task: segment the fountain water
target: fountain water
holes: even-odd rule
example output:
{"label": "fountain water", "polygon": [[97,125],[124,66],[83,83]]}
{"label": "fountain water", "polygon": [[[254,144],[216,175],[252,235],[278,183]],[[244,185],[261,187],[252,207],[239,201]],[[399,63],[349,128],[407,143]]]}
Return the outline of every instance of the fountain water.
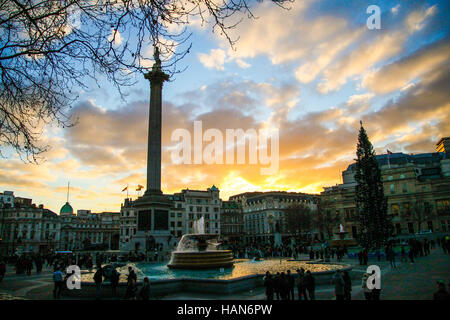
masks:
{"label": "fountain water", "polygon": [[193,228],[197,233],[183,235],[175,251],[171,253],[171,258],[167,266],[170,268],[185,269],[200,269],[223,268],[232,267],[234,263],[233,255],[231,250],[218,250],[218,234],[204,234],[204,222],[203,217],[194,223]]}

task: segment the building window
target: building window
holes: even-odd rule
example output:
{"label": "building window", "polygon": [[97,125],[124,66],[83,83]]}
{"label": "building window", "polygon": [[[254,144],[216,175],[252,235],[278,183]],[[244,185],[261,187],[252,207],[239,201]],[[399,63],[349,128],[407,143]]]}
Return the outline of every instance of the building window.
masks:
{"label": "building window", "polygon": [[407,191],[407,184],[405,183],[403,183],[402,189],[403,193],[406,193]]}
{"label": "building window", "polygon": [[390,190],[391,194],[394,194],[395,192],[395,185],[393,184],[390,185]]}

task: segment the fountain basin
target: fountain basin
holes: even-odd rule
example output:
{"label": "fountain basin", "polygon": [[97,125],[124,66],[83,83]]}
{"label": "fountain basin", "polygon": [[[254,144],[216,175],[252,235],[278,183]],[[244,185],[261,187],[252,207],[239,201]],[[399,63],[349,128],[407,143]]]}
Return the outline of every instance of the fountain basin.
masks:
{"label": "fountain basin", "polygon": [[[312,272],[316,280],[316,285],[329,285],[332,278],[338,268],[342,271],[347,270],[354,281],[359,281],[361,277],[361,272],[352,270],[352,266],[340,263],[320,263],[308,261],[297,261],[284,259],[280,260],[275,258],[258,261],[251,261],[247,259],[236,259],[234,266],[223,270],[215,269],[200,269],[196,270],[176,269],[170,269],[163,263],[132,263],[118,269],[121,274],[119,286],[117,290],[119,296],[124,296],[126,289],[126,276],[128,272],[127,267],[131,266],[135,269],[138,276],[138,285],[141,286],[143,277],[149,277],[151,284],[151,297],[158,297],[183,292],[193,292],[219,294],[230,294],[242,292],[262,287],[264,283],[263,277],[266,271],[273,273],[291,271],[294,277],[298,276],[295,270],[301,267]],[[94,272],[81,274],[82,286],[82,290],[67,290],[67,294],[74,297],[91,297],[95,295],[96,286],[93,279]],[[104,281],[102,291],[102,296],[107,297],[111,296],[110,282]]]}
{"label": "fountain basin", "polygon": [[228,268],[232,267],[234,263],[233,255],[231,250],[215,250],[213,251],[183,252],[184,251],[178,252],[172,252],[171,259],[166,267],[173,269],[207,269]]}
{"label": "fountain basin", "polygon": [[231,268],[234,263],[233,255],[231,250],[218,250],[217,248],[219,244],[218,239],[218,234],[184,234],[177,247],[177,250],[171,253],[171,258],[167,266],[168,268],[175,269],[189,269],[191,270],[206,269]]}

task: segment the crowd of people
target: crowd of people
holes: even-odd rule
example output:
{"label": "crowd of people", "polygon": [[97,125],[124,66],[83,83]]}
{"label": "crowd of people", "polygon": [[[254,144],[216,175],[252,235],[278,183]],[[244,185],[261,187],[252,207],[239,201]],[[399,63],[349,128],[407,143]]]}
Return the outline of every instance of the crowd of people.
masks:
{"label": "crowd of people", "polygon": [[[102,286],[105,281],[110,282],[112,296],[119,299],[118,288],[121,276],[126,277],[126,287],[125,294],[120,298],[133,300],[140,299],[147,300],[150,296],[150,282],[147,277],[143,278],[142,284],[139,289],[136,273],[130,265],[128,269],[128,274],[121,275],[116,269],[114,262],[120,262],[159,261],[157,247],[150,257],[144,253],[132,252],[118,256],[114,254],[106,255],[102,253],[81,253],[76,255],[70,252],[46,254],[32,253],[15,254],[8,256],[0,256],[0,283],[5,276],[7,265],[13,265],[16,274],[31,275],[34,269],[36,274],[42,273],[43,267],[53,270],[54,289],[53,294],[55,299],[59,299],[66,286],[67,280],[70,275],[66,273],[67,267],[76,264],[82,269],[91,270],[97,265],[93,278],[96,286],[96,298],[100,299],[102,295]],[[319,246],[295,245],[286,242],[279,246],[272,247],[268,244],[234,245],[228,244],[228,248],[233,250],[236,258],[245,258],[250,259],[287,257],[297,259],[301,254],[307,256],[311,260],[330,261],[330,258],[338,262],[346,255],[350,256],[346,247],[331,248]],[[379,262],[384,255],[385,260],[389,262],[392,269],[397,269],[396,256],[400,256],[400,263],[415,263],[422,257],[429,255],[432,249],[440,247],[444,254],[450,254],[450,239],[446,237],[433,239],[412,239],[406,240],[400,239],[387,244],[383,252],[379,250],[369,253],[367,249],[360,250],[357,254],[360,265],[368,265],[369,256],[375,257]],[[272,274],[268,271],[264,278],[265,295],[268,300],[315,300],[316,281],[312,273],[308,270],[301,268],[294,273],[289,270]],[[351,300],[352,280],[348,272],[338,270],[334,275],[330,283],[334,288],[336,300]],[[361,282],[362,289],[367,300],[380,300],[381,289],[367,287],[367,280],[371,275],[364,273]],[[433,298],[437,300],[448,299],[449,295],[444,284],[440,282]]]}
{"label": "crowd of people", "polygon": [[274,300],[275,297],[278,300],[295,300],[295,288],[297,288],[297,296],[299,300],[315,300],[315,279],[309,270],[306,271],[302,268],[297,270],[297,275],[295,278],[289,269],[286,273],[280,272],[273,276],[268,270],[266,273],[264,280],[265,291],[267,300]]}

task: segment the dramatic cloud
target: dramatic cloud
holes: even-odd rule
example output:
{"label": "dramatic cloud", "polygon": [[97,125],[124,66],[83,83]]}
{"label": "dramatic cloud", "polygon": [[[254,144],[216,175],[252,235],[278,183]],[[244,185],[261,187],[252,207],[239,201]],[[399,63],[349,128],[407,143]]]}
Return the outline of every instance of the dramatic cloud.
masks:
{"label": "dramatic cloud", "polygon": [[442,41],[430,44],[430,45],[410,55],[391,64],[383,66],[383,67],[367,75],[362,82],[364,86],[374,92],[385,94],[405,87],[412,81],[423,76],[425,74],[434,70],[450,60],[450,38],[447,38]]}

